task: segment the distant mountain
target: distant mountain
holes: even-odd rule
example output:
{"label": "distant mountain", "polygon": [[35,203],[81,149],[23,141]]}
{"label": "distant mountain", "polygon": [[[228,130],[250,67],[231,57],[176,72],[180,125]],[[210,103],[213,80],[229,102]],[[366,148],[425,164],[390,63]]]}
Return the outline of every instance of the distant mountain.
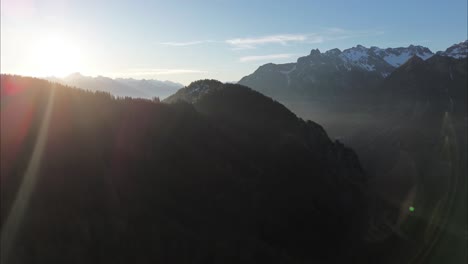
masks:
{"label": "distant mountain", "polygon": [[[382,83],[385,78],[411,58],[416,56],[426,61],[435,54],[426,47],[411,45],[405,48],[391,48],[383,49],[376,47],[367,48],[358,44],[358,46],[342,51],[338,49],[333,49],[322,53],[316,49],[307,56],[299,58],[296,63],[276,64],[269,63],[259,67],[255,72],[242,78],[238,83],[250,87],[276,99],[282,101],[319,99],[331,101],[367,99],[369,94],[379,92],[375,89]],[[466,41],[451,47],[444,52],[439,52],[438,55],[456,58],[466,58]]]}
{"label": "distant mountain", "polygon": [[[376,205],[370,210],[373,220],[367,237],[370,245],[375,246],[374,242],[383,247],[379,257],[388,261],[388,247],[404,253],[415,262],[428,263],[426,257],[431,250],[424,246],[429,237],[443,237],[441,233],[447,232],[445,218],[454,226],[466,226],[466,216],[457,216],[449,212],[440,213],[439,208],[453,208],[466,215],[466,188],[460,187],[467,183],[467,92],[468,76],[467,41],[452,46],[445,51],[434,54],[425,48],[412,46],[405,48],[391,49],[367,48],[360,46],[343,51],[336,49],[323,53],[314,49],[310,55],[300,58],[294,63],[262,65],[253,73],[241,79],[239,83],[266,94],[282,103],[302,118],[313,120],[322,125],[332,138],[338,138],[356,151],[369,178],[369,184],[374,192]],[[440,240],[451,245],[461,245],[457,252],[463,252],[466,247],[466,240],[462,238],[445,237]],[[416,218],[408,213],[408,203],[425,208]],[[443,246],[437,243],[442,256],[449,256],[453,246]],[[419,260],[413,259],[414,252],[426,252],[419,255]],[[401,260],[394,260],[387,263],[406,263]],[[447,196],[454,197],[447,201]],[[436,230],[435,226],[443,227]],[[373,261],[377,263],[386,261]]]}
{"label": "distant mountain", "polygon": [[66,85],[86,89],[93,91],[103,91],[108,92],[116,96],[126,97],[149,98],[158,97],[162,99],[172,94],[184,85],[168,81],[150,80],[143,79],[139,80],[128,78],[127,79],[119,78],[114,79],[102,76],[94,77],[84,76],[79,73],[73,73],[66,77],[62,78],[51,77],[46,80],[57,82]]}
{"label": "distant mountain", "polygon": [[341,263],[359,250],[361,233],[367,222],[367,178],[354,152],[339,142],[332,141],[318,124],[298,118],[284,106],[247,87],[210,80],[197,81],[182,89],[164,103],[145,99],[114,98],[105,93],[93,92],[57,85],[38,79],[1,75],[1,191],[0,224],[2,235],[2,263],[65,262],[74,259],[81,263],[284,263]]}
{"label": "distant mountain", "polygon": [[332,50],[322,53],[318,50],[312,50],[309,55],[298,59],[296,63],[279,64],[279,65],[270,63],[259,67],[255,72],[241,79],[238,84],[245,85],[274,98],[281,101],[286,100],[308,100],[312,98],[322,97],[331,100],[337,96],[358,96],[362,93],[366,93],[367,88],[375,86],[383,77],[383,73],[387,74],[393,67],[381,59],[374,56],[363,56],[363,53],[358,53],[362,49],[358,47],[352,51],[348,50],[343,52],[337,49]]}
{"label": "distant mountain", "polygon": [[381,49],[377,47],[370,47],[370,53],[376,54],[380,58],[381,58],[394,67],[398,67],[404,63],[410,58],[414,56],[417,56],[424,60],[429,58],[435,54],[426,47],[410,45],[409,47],[405,48],[399,47],[401,48],[393,48]]}
{"label": "distant mountain", "polygon": [[421,46],[415,46],[411,45],[405,48],[391,48],[383,49],[376,47],[367,48],[361,45],[340,52],[337,48],[328,52],[328,54],[338,56],[346,64],[358,67],[364,70],[371,71],[375,71],[381,75],[386,76],[396,67],[401,65],[413,56],[418,56],[424,60],[429,58],[434,54],[429,49]]}
{"label": "distant mountain", "polygon": [[468,40],[465,41],[457,44],[455,44],[448,48],[444,51],[437,52],[438,55],[452,57],[458,59],[468,58]]}

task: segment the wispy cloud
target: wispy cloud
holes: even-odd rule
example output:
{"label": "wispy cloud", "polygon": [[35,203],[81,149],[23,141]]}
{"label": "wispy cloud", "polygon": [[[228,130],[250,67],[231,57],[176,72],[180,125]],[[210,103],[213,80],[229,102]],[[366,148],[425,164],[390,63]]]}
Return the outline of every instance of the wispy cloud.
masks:
{"label": "wispy cloud", "polygon": [[338,40],[343,39],[356,38],[370,36],[375,36],[384,34],[384,32],[379,30],[347,30],[342,28],[338,28],[334,27],[335,28],[326,28],[323,33],[325,40]]}
{"label": "wispy cloud", "polygon": [[218,41],[210,40],[195,40],[195,41],[177,42],[164,42],[158,43],[161,45],[179,47],[190,46],[203,44],[210,43],[214,43]]}
{"label": "wispy cloud", "polygon": [[308,36],[304,34],[284,34],[280,35],[273,35],[257,37],[245,38],[239,38],[229,39],[224,42],[232,46],[236,49],[251,49],[257,47],[258,45],[271,44],[278,44],[285,45],[289,43],[299,42],[303,42],[307,40]]}
{"label": "wispy cloud", "polygon": [[259,46],[269,44],[273,44],[286,45],[296,43],[314,44],[321,43],[326,41],[370,36],[383,34],[383,31],[353,31],[334,27],[336,28],[326,28],[314,33],[300,34],[283,34],[264,36],[244,38],[236,38],[225,40],[226,43],[236,50],[247,49],[253,49]]}
{"label": "wispy cloud", "polygon": [[271,54],[267,55],[263,55],[249,56],[242,57],[238,60],[241,62],[245,62],[262,61],[269,61],[279,59],[286,59],[290,58],[294,56],[294,54]]}
{"label": "wispy cloud", "polygon": [[182,42],[162,42],[158,44],[169,46],[181,47],[206,44],[209,43],[223,43],[229,45],[234,50],[254,49],[263,45],[273,44],[286,46],[286,45],[302,43],[309,44],[313,44],[322,43],[327,41],[363,37],[383,34],[383,31],[374,31],[370,30],[366,31],[356,31],[343,29],[343,28],[332,27],[330,28],[322,28],[316,32],[303,34],[280,34],[260,36],[232,38],[224,40],[197,40]]}
{"label": "wispy cloud", "polygon": [[128,75],[137,76],[158,75],[163,75],[184,74],[192,74],[203,73],[207,73],[207,71],[195,69],[181,69],[175,68],[177,69],[157,68],[142,68],[140,69],[130,69],[123,74]]}

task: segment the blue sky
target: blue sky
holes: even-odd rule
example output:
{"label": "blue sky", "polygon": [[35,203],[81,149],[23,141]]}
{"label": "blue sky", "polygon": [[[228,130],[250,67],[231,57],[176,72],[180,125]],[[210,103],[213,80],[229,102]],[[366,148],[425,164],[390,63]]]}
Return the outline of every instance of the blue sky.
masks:
{"label": "blue sky", "polygon": [[375,0],[343,1],[274,1],[237,0],[187,1],[166,0],[162,1],[126,1],[16,0],[1,0],[1,72],[36,76],[51,75],[64,75],[77,71],[87,75],[102,75],[114,77],[150,78],[176,81],[186,84],[201,78],[214,78],[223,81],[235,81],[252,72],[259,66],[268,62],[282,63],[291,62],[317,48],[323,51],[333,48],[346,49],[360,44],[366,46],[392,47],[407,46],[411,44],[427,46],[433,51],[444,50],[451,45],[467,39],[467,0],[435,0],[379,1]]}

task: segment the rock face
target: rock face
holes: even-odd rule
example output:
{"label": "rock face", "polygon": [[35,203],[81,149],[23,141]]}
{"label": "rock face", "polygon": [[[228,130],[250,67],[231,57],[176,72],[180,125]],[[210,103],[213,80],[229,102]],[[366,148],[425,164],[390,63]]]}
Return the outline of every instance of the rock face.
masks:
{"label": "rock face", "polygon": [[457,44],[455,44],[450,47],[446,49],[448,50],[438,52],[437,54],[441,55],[442,56],[446,56],[458,59],[466,59],[468,56],[468,40],[465,41]]}
{"label": "rock face", "polygon": [[[1,84],[1,216],[2,242],[8,241],[8,250],[2,247],[2,259],[9,263],[64,262],[74,259],[81,263],[292,263],[299,259],[314,262],[341,262],[353,252],[352,246],[359,244],[360,225],[366,217],[366,177],[354,152],[338,142],[332,142],[322,128],[314,122],[301,120],[282,105],[244,86],[221,83],[213,80],[197,81],[168,98],[166,103],[148,100],[124,98],[116,99],[105,93],[95,93],[53,84],[42,80],[2,75]],[[38,138],[44,138],[39,168],[34,174],[34,184],[23,206],[16,206],[16,194],[25,188],[22,179]],[[9,219],[15,208],[24,208],[18,219]]]}
{"label": "rock face", "polygon": [[[345,103],[350,100],[355,101],[369,101],[369,96],[372,97],[381,91],[376,88],[382,85],[385,79],[399,67],[403,65],[411,58],[416,56],[424,61],[433,57],[434,53],[425,47],[411,45],[405,48],[391,48],[383,49],[376,47],[367,48],[358,44],[358,46],[342,51],[335,49],[322,53],[318,50],[312,50],[309,55],[298,59],[296,63],[278,64],[268,64],[261,66],[253,73],[242,78],[238,84],[245,85],[283,102],[288,101],[315,100],[330,101],[334,103]],[[466,41],[451,47],[446,51],[437,53],[442,57],[451,57],[457,59],[466,58]]]}

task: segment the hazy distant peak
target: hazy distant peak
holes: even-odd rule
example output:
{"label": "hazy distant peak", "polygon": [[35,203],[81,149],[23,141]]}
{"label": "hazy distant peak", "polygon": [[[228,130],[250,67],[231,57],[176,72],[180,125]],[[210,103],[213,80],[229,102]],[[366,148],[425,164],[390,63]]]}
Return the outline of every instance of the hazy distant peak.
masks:
{"label": "hazy distant peak", "polygon": [[[169,85],[180,86],[178,87],[182,87],[184,86],[180,83],[174,82],[169,80],[165,80],[162,82]],[[154,79],[153,81],[155,81]]]}
{"label": "hazy distant peak", "polygon": [[75,72],[63,78],[52,77],[46,78],[47,80],[92,91],[104,91],[116,96],[127,97],[150,98],[157,97],[164,98],[172,94],[184,85],[175,82],[154,80],[153,79],[141,80],[130,78],[115,78],[115,79],[100,75],[96,77],[85,76],[78,72]]}
{"label": "hazy distant peak", "polygon": [[78,72],[73,72],[75,73],[72,73],[63,78],[64,79],[76,79],[85,77],[85,76]]}
{"label": "hazy distant peak", "polygon": [[322,54],[321,53],[319,49],[312,49],[310,53],[311,56],[318,55]]}

